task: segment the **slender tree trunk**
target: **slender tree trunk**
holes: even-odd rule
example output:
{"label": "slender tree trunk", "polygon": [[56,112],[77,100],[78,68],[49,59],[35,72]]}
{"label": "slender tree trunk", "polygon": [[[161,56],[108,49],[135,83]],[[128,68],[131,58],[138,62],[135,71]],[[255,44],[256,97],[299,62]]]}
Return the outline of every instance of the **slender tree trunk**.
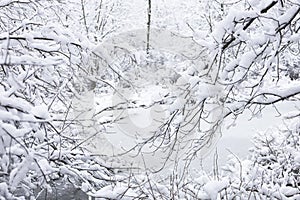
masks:
{"label": "slender tree trunk", "polygon": [[85,0],[81,0],[81,4],[82,10],[83,20],[86,32],[88,38],[88,31],[89,33],[86,19],[85,4]]}
{"label": "slender tree trunk", "polygon": [[148,0],[148,10],[147,14],[148,13],[147,28],[147,43],[146,50],[147,54],[149,54],[150,44],[150,33],[151,17],[151,0]]}

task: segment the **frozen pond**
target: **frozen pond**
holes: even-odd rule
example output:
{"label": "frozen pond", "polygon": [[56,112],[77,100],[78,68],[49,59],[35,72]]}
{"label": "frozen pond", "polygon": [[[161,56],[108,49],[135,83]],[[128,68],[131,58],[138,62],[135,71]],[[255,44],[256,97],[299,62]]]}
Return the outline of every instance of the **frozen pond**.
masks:
{"label": "frozen pond", "polygon": [[[254,134],[260,131],[266,131],[268,128],[282,124],[279,112],[282,114],[295,110],[297,106],[300,107],[300,102],[285,102],[276,104],[277,111],[273,106],[266,107],[259,118],[251,118],[251,112],[247,111],[238,118],[235,126],[228,129],[226,129],[227,123],[230,119],[225,120],[225,123],[222,128],[222,136],[219,140],[216,146],[212,146],[213,148],[205,158],[193,161],[192,168],[200,169],[201,164],[204,170],[209,172],[212,170],[214,163],[213,159],[216,152],[218,153],[218,165],[221,166],[226,163],[227,156],[233,153],[242,159],[246,157],[248,150],[252,145],[251,141]],[[137,110],[138,115],[132,115],[130,120],[125,119],[120,121],[118,126],[113,126],[107,129],[108,134],[104,137],[98,137],[98,141],[94,141],[96,147],[92,150],[99,153],[105,153],[109,155],[113,155],[118,154],[120,150],[128,149],[135,144],[133,135],[127,135],[131,131],[136,131],[137,125],[141,134],[143,130],[148,131],[143,125],[151,124],[148,118],[153,118],[153,114],[148,110]],[[162,166],[161,157],[165,155],[157,153],[155,155],[145,151],[146,153],[137,156],[130,154],[124,157],[122,157],[128,161],[132,161],[143,169],[143,167],[148,168],[159,168],[156,166]],[[102,107],[109,106],[111,100],[101,98]],[[171,163],[165,167],[167,171],[172,171],[174,166]],[[131,114],[135,112],[131,111],[128,113]],[[133,123],[128,125],[127,123]],[[157,117],[162,117],[158,115]]]}

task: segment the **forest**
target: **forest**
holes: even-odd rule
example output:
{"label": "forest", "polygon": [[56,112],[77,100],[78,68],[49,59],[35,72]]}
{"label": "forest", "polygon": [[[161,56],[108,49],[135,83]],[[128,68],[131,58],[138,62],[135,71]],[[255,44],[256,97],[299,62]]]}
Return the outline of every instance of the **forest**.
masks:
{"label": "forest", "polygon": [[[0,200],[85,199],[212,199],[270,199],[295,200],[300,198],[300,1],[294,0],[136,0],[0,0]],[[275,119],[262,118],[266,109],[274,110],[281,122],[267,131],[253,133],[252,146],[244,159],[232,152],[226,159],[226,163],[219,164],[218,153],[212,154],[225,130],[231,131],[246,112],[251,114],[251,120],[261,118],[266,125]],[[207,157],[212,157],[213,165],[210,169],[204,169],[201,162]],[[280,103],[291,106],[293,111],[280,111]],[[70,194],[60,194],[59,189]],[[243,135],[245,131],[241,129],[239,134]],[[81,196],[71,196],[80,192]]]}

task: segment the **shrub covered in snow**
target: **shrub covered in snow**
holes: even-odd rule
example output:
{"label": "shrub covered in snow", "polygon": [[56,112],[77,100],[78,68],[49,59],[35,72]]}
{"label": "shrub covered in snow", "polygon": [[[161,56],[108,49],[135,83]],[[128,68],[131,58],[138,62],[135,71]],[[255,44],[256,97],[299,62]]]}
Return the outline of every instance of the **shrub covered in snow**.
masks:
{"label": "shrub covered in snow", "polygon": [[241,160],[234,155],[230,156],[226,164],[220,171],[220,176],[229,180],[228,184],[223,191],[219,192],[219,197],[227,199],[299,199],[300,195],[299,184],[300,180],[299,173],[300,168],[299,159],[300,146],[299,142],[300,126],[299,113],[298,116],[288,120],[286,119],[283,127],[270,129],[266,132],[257,134],[254,138],[254,147],[250,149],[249,159]]}
{"label": "shrub covered in snow", "polygon": [[285,127],[278,129],[272,129],[266,133],[257,135],[254,140],[255,146],[252,150],[251,156],[252,164],[249,170],[249,176],[251,181],[248,185],[249,190],[255,195],[277,199],[296,199],[300,198],[300,192],[299,188],[300,178],[299,174],[300,170],[300,121],[298,116],[285,124]]}

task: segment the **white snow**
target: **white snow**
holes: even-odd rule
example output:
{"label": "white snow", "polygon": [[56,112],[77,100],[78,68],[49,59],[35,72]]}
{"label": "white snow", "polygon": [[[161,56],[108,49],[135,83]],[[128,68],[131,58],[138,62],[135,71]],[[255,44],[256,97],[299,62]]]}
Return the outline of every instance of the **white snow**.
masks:
{"label": "white snow", "polygon": [[286,23],[290,21],[293,15],[295,15],[298,10],[299,10],[299,6],[292,6],[292,7],[288,9],[285,13],[278,18],[278,20],[281,25]]}
{"label": "white snow", "polygon": [[204,191],[209,195],[211,199],[217,199],[218,193],[229,185],[229,181],[227,180],[223,180],[219,181],[217,180],[214,180],[210,181],[203,186]]}
{"label": "white snow", "polygon": [[185,100],[186,101],[184,98],[180,97],[179,97],[170,105],[169,110],[171,113],[177,110],[179,110],[183,108],[185,104]]}
{"label": "white snow", "polygon": [[294,161],[299,164],[297,165],[300,165],[300,152],[294,152]]}
{"label": "white snow", "polygon": [[292,196],[298,194],[299,194],[299,192],[298,188],[286,186],[283,186],[280,188],[280,192],[285,195],[288,196]]}
{"label": "white snow", "polygon": [[137,195],[132,189],[128,188],[128,185],[120,184],[118,184],[115,186],[110,185],[106,186],[102,187],[102,188],[94,193],[87,193],[91,196],[98,198],[118,199],[121,199],[128,200]]}
{"label": "white snow", "polygon": [[50,119],[50,116],[48,111],[48,107],[45,105],[40,105],[33,107],[31,110],[31,111],[33,114],[35,116],[42,119]]}
{"label": "white snow", "polygon": [[20,64],[35,65],[45,66],[58,65],[62,63],[63,63],[63,61],[61,57],[57,56],[49,57],[45,58],[41,58],[29,55],[22,55],[18,56],[10,55],[8,57],[4,56],[0,56],[0,64],[9,64],[16,65]]}
{"label": "white snow", "polygon": [[24,128],[19,128],[19,129],[14,126],[14,125],[6,123],[0,123],[0,127],[6,131],[10,134],[17,138],[19,137],[23,137],[25,134],[30,132],[31,130],[32,129]]}
{"label": "white snow", "polygon": [[45,158],[43,158],[39,160],[38,163],[38,164],[40,168],[43,172],[45,174],[49,174],[54,172],[55,170],[54,168],[50,166],[49,161]]}
{"label": "white snow", "polygon": [[8,5],[14,1],[12,0],[3,0],[0,2],[0,6],[3,7]]}
{"label": "white snow", "polygon": [[0,110],[0,120],[19,120],[19,117],[11,113],[11,112]]}
{"label": "white snow", "polygon": [[8,186],[6,182],[1,182],[0,185],[0,198],[1,200],[3,196],[3,199],[4,200],[4,198],[10,198],[11,194],[10,196],[9,193]]}
{"label": "white snow", "polygon": [[[166,141],[150,144],[155,147],[163,144],[164,150],[149,154],[152,147],[146,147],[140,159],[146,168],[161,162],[167,156],[172,160],[183,160],[179,150],[174,157],[168,155],[169,139],[176,138],[177,144],[170,149],[193,150],[190,143],[183,140],[194,140],[194,134],[205,136],[205,123],[210,124],[209,117],[218,119],[230,112],[234,113],[224,120],[224,126],[230,125],[233,129],[225,130],[217,148],[219,155],[218,161],[221,166],[226,156],[226,149],[234,150],[243,156],[250,145],[251,134],[258,129],[281,123],[267,107],[265,112],[254,106],[244,111],[248,101],[260,104],[269,103],[300,93],[300,80],[287,81],[282,78],[276,83],[276,64],[285,71],[288,67],[280,65],[291,62],[298,63],[297,55],[285,53],[297,46],[299,39],[299,33],[294,33],[298,18],[294,19],[295,23],[281,35],[276,33],[279,27],[284,27],[299,8],[293,1],[286,1],[287,8],[281,6],[279,1],[268,13],[259,14],[260,10],[267,7],[274,0],[250,0],[246,6],[243,2],[224,1],[222,5],[214,1],[180,0],[167,0],[163,2],[153,2],[152,24],[159,26],[151,35],[151,48],[168,51],[190,61],[177,64],[177,61],[168,62],[151,60],[155,66],[132,72],[123,71],[117,64],[113,65],[123,78],[109,74],[108,81],[117,92],[123,92],[125,97],[118,108],[114,107],[119,99],[112,93],[95,99],[93,90],[72,106],[83,109],[71,116],[87,110],[81,121],[88,120],[81,129],[89,133],[99,133],[100,136],[83,145],[88,148],[93,145],[108,158],[112,158],[109,153],[143,142],[144,138],[163,133]],[[174,175],[170,178],[176,179],[179,174],[181,163],[167,167],[156,176],[145,176],[138,181],[133,175],[128,182],[124,174],[113,176],[100,165],[92,164],[92,157],[83,155],[83,149],[76,149],[70,153],[64,146],[64,138],[40,122],[50,121],[52,114],[66,110],[66,104],[61,108],[56,104],[64,91],[72,90],[70,81],[77,78],[78,66],[85,72],[90,70],[89,62],[85,65],[84,59],[88,59],[86,48],[95,46],[102,47],[88,41],[98,37],[93,31],[94,26],[88,23],[87,30],[80,30],[81,20],[80,16],[73,16],[76,11],[73,6],[64,8],[70,11],[70,16],[64,16],[59,20],[54,16],[48,16],[48,7],[36,3],[32,8],[29,1],[20,6],[11,0],[2,0],[0,8],[9,9],[7,5],[13,2],[11,13],[0,13],[7,15],[0,23],[7,33],[1,33],[0,50],[0,64],[5,70],[1,71],[0,100],[0,178],[8,176],[9,182],[0,184],[0,199],[8,199],[9,193],[21,186],[29,195],[30,182],[39,176],[43,178],[41,171],[47,175],[57,171],[66,176],[80,177],[81,189],[96,198],[131,199],[143,190],[153,191],[150,182],[155,186],[154,194],[169,196],[169,181],[156,183],[156,177]],[[291,175],[286,171],[281,172],[283,185],[272,185],[276,178],[261,185],[259,177],[272,178],[283,163],[288,162],[287,168],[300,165],[300,153],[298,147],[289,146],[284,148],[284,153],[291,155],[291,159],[280,155],[276,163],[269,166],[272,170],[269,175],[268,167],[252,166],[249,160],[239,162],[236,156],[231,155],[226,168],[230,181],[220,173],[220,178],[204,173],[192,177],[187,187],[200,199],[216,199],[224,193],[224,188],[236,192],[240,179],[240,173],[248,179],[245,183],[256,187],[261,194],[281,198],[285,195],[298,195],[299,190],[286,185],[290,180]],[[131,0],[136,2],[135,7],[126,1],[126,9],[118,10],[123,1],[119,1],[107,16],[107,29],[111,29],[110,40],[101,39],[101,44],[109,43],[107,53],[113,54],[117,48],[127,48],[129,56],[136,57],[128,68],[137,68],[148,59],[146,54],[133,53],[145,45],[145,32],[146,17],[146,3],[139,0]],[[206,98],[202,115],[208,118],[199,119],[199,131],[185,131],[184,127],[174,134],[173,130],[196,112],[198,107],[190,106],[190,102],[200,102]],[[285,137],[298,135],[299,123],[288,124],[284,133],[273,136],[274,129],[265,136],[257,136],[257,139],[274,140],[276,145]],[[255,150],[263,159],[276,160],[269,146],[258,146]],[[223,73],[216,81],[225,86],[213,85],[201,80],[203,75],[209,72],[208,79],[213,81],[219,69]],[[56,168],[49,164],[47,155],[54,159],[63,159],[66,154],[72,163],[58,162]],[[124,77],[134,84],[134,91],[121,91]],[[285,59],[283,63],[277,63],[276,56],[278,50],[286,44],[290,47],[281,52]],[[174,183],[174,191],[183,196],[187,194],[180,191],[185,185],[185,180]],[[67,130],[69,124],[65,123],[57,129],[63,134],[68,131],[78,134],[81,130]],[[199,169],[200,157],[204,155],[199,151],[200,156],[189,167]],[[223,92],[229,95],[224,106],[219,99],[209,97],[223,97]],[[284,116],[285,122],[299,115],[298,111]],[[53,85],[46,90],[35,87],[48,82]],[[194,53],[201,51],[208,51],[198,61]],[[221,46],[231,39],[235,39],[225,51]],[[206,60],[215,59],[211,69],[206,68]],[[249,19],[258,17],[247,29],[243,30]],[[112,145],[105,134],[110,134],[117,142]],[[269,70],[260,84],[259,79],[265,68]],[[129,154],[122,158],[127,161],[137,159]],[[88,21],[96,14],[89,11],[86,17]],[[228,92],[233,80],[241,80]],[[54,100],[51,108],[41,104]],[[167,122],[167,132],[162,131],[162,124]],[[104,74],[105,67],[101,66],[97,73]],[[134,33],[140,26],[143,27],[140,35]],[[209,135],[212,140],[218,136],[219,132]],[[100,185],[102,189],[96,190],[93,181]],[[168,30],[178,30],[180,34],[176,35]],[[30,12],[29,19],[23,16],[28,10]],[[41,75],[42,81],[35,79],[35,75]],[[239,192],[247,192],[242,184]],[[211,108],[219,114],[206,112]],[[124,24],[119,23],[119,18],[125,18]],[[10,23],[12,18],[19,18],[14,23]],[[124,33],[122,39],[119,34],[121,29]],[[198,9],[199,4],[203,4],[204,9]],[[132,40],[126,44],[127,35]],[[82,45],[80,49],[71,43]],[[31,17],[32,9],[38,7]],[[58,10],[56,16],[64,15]],[[54,10],[58,4],[50,5]],[[239,41],[244,41],[241,46],[237,45]],[[276,114],[282,115],[276,107]],[[171,118],[175,111],[178,116]],[[201,164],[209,162],[201,159]],[[200,43],[194,45],[193,39]],[[214,146],[208,142],[209,149]],[[216,63],[220,63],[220,68],[216,67]],[[184,116],[190,110],[190,116]],[[49,38],[44,40],[38,39],[42,37]],[[50,125],[57,126],[57,121]],[[127,99],[134,101],[128,104]],[[116,119],[116,123],[108,122]],[[135,12],[132,18],[131,10]],[[143,78],[139,73],[145,73]],[[148,108],[154,102],[155,106]]]}
{"label": "white snow", "polygon": [[255,61],[256,55],[253,51],[249,51],[251,52],[244,53],[241,57],[239,64],[241,66],[247,68]]}

